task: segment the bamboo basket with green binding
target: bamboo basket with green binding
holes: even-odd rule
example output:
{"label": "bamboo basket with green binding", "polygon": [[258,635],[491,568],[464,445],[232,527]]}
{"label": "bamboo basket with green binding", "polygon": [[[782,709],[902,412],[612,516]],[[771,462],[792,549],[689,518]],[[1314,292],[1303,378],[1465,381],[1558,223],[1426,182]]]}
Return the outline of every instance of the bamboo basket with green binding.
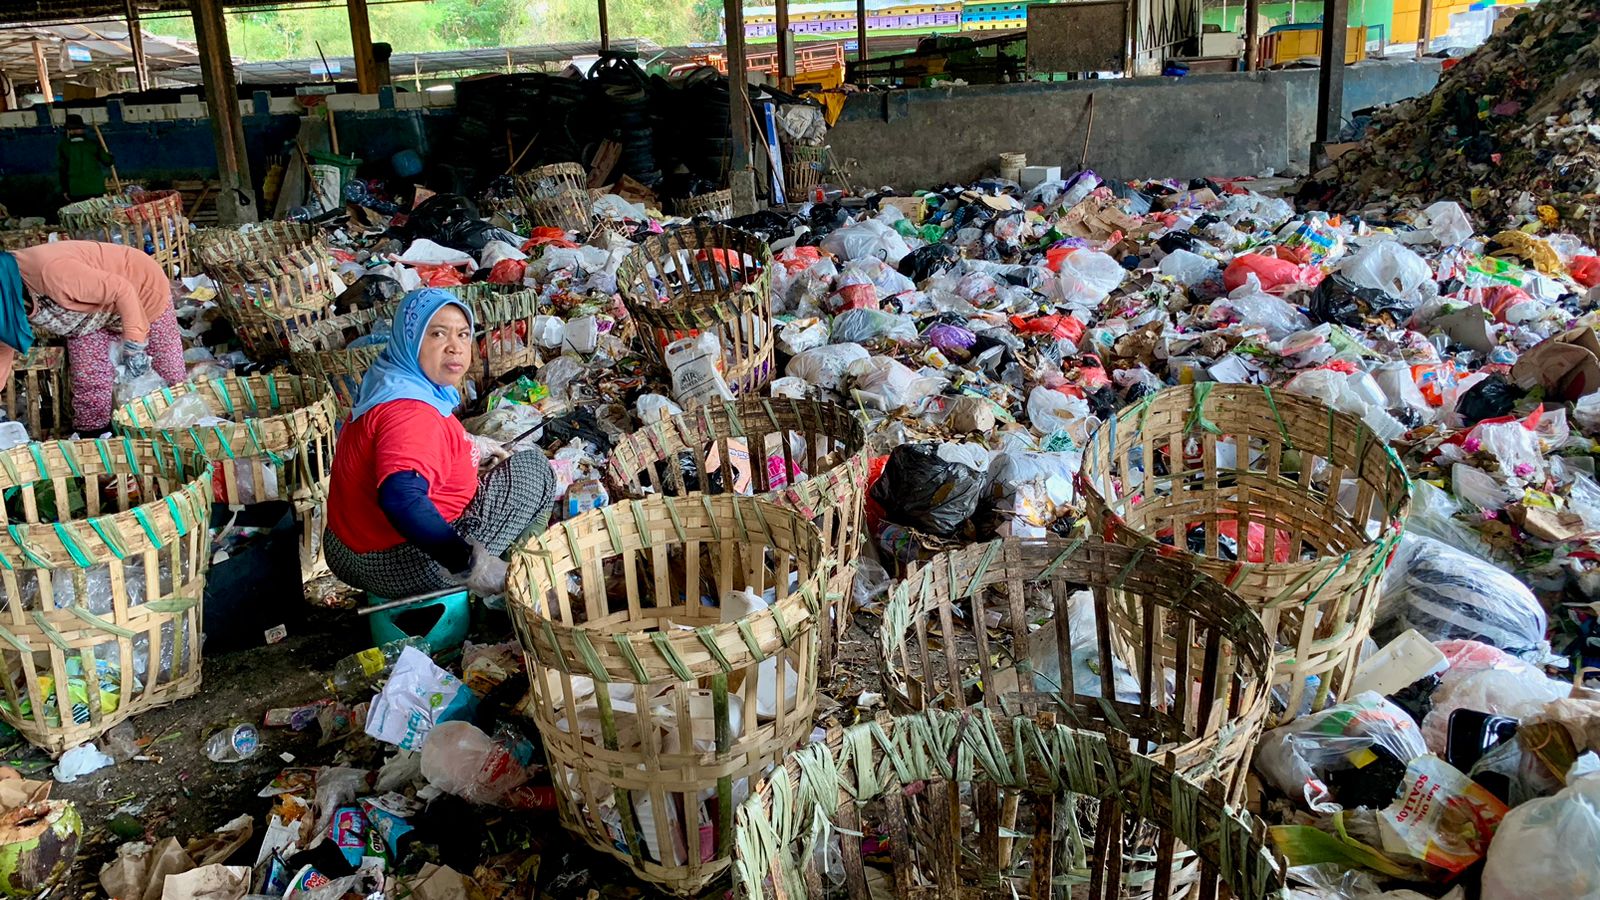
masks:
{"label": "bamboo basket with green binding", "polygon": [[59,210],[61,226],[75,239],[114,243],[147,251],[171,278],[176,278],[189,272],[189,222],[185,214],[182,196],[175,190],[158,190],[93,198],[69,204]]}
{"label": "bamboo basket with green binding", "polygon": [[675,228],[645,238],[624,260],[617,272],[617,284],[629,313],[637,323],[647,359],[663,377],[667,375],[666,348],[671,342],[706,331],[716,334],[722,350],[722,373],[732,394],[756,394],[771,380],[774,336],[770,297],[772,256],[767,245],[752,235],[722,225],[698,223]]}
{"label": "bamboo basket with green binding", "polygon": [[128,717],[196,694],[201,678],[202,597],[210,559],[210,464],[200,456],[144,441],[123,439],[35,443],[0,452],[0,484],[5,494],[5,528],[0,535],[0,653],[5,673],[0,700],[0,717],[34,744],[53,754],[94,739]]}
{"label": "bamboo basket with green binding", "polygon": [[[1274,853],[1259,822],[1225,805],[1215,784],[1205,789],[1162,761],[1131,751],[1124,735],[1078,730],[1055,723],[1049,714],[1011,718],[986,709],[937,710],[857,724],[799,750],[768,776],[738,811],[734,895],[741,900],[793,898],[982,898],[986,900],[1126,900],[1130,895],[1163,900],[1185,897],[1287,900],[1283,862]],[[1180,883],[1170,863],[1183,846],[1198,860],[1192,882]],[[1018,798],[1018,830],[994,827],[1006,796]],[[1148,883],[1130,883],[1126,871],[1138,862],[1153,861]],[[868,863],[864,842],[882,834],[884,862]]]}
{"label": "bamboo basket with green binding", "polygon": [[1092,528],[1109,539],[1136,542],[1152,537],[1234,591],[1257,612],[1275,643],[1275,687],[1283,688],[1283,702],[1273,701],[1277,723],[1346,696],[1361,646],[1372,626],[1381,575],[1399,539],[1410,505],[1410,481],[1396,453],[1358,418],[1334,411],[1315,400],[1257,386],[1204,383],[1166,389],[1120,411],[1097,430],[1085,454],[1080,476]]}
{"label": "bamboo basket with green binding", "polygon": [[344,289],[336,273],[337,267],[326,244],[309,224],[271,221],[250,232],[211,228],[196,237],[194,252],[197,265],[217,283],[217,301],[249,356],[262,362],[287,356],[289,336],[331,315],[333,298]]}
{"label": "bamboo basket with green binding", "polygon": [[593,226],[593,209],[586,168],[577,163],[561,163],[536,168],[514,178],[515,189],[522,202],[523,211],[535,226],[553,227],[572,232],[587,233]]}
{"label": "bamboo basket with green binding", "polygon": [[[514,371],[539,364],[541,358],[537,344],[533,341],[535,316],[539,315],[538,295],[532,291],[503,292],[488,284],[478,283],[443,289],[463,297],[473,311],[475,322],[474,361],[466,377],[479,379],[479,395],[486,395],[488,387]],[[350,312],[320,321],[290,336],[291,359],[300,373],[325,379],[335,395],[341,417],[353,409],[362,378],[382,350],[383,343],[351,348],[350,343],[372,334],[375,326],[392,318],[397,304],[387,304],[375,308]]]}
{"label": "bamboo basket with green binding", "polygon": [[1254,612],[1232,592],[1184,562],[1164,556],[1153,542],[1136,549],[1091,538],[1070,539],[999,539],[936,555],[890,589],[878,632],[878,656],[890,709],[914,713],[930,707],[961,709],[978,705],[1014,713],[1027,703],[1042,703],[1073,727],[1127,732],[1139,753],[1170,758],[1181,773],[1201,781],[1218,780],[1232,803],[1243,797],[1251,751],[1268,713],[1273,644]]}
{"label": "bamboo basket with green binding", "polygon": [[793,510],[750,497],[701,495],[626,501],[561,522],[516,548],[510,566],[507,605],[530,670],[532,715],[542,735],[564,825],[596,849],[629,865],[637,876],[669,892],[692,896],[726,873],[733,849],[733,811],[758,776],[810,735],[817,697],[818,625],[828,573],[821,535],[808,519]]}
{"label": "bamboo basket with green binding", "polygon": [[31,439],[38,441],[72,434],[70,388],[65,347],[37,342],[28,354],[17,358],[11,375],[0,397],[8,420],[23,423]]}
{"label": "bamboo basket with green binding", "polygon": [[793,144],[786,142],[782,146],[784,158],[786,196],[789,202],[800,203],[809,202],[813,191],[821,181],[828,168],[828,148]]}
{"label": "bamboo basket with green binding", "polygon": [[618,496],[639,498],[654,494],[683,496],[695,491],[714,494],[745,491],[714,474],[723,459],[733,459],[755,447],[766,448],[749,468],[749,493],[799,511],[818,525],[828,554],[836,566],[827,591],[832,625],[825,626],[821,649],[821,672],[828,673],[851,619],[855,561],[863,535],[862,521],[869,455],[861,423],[845,408],[832,403],[793,399],[752,397],[737,401],[703,405],[684,414],[646,425],[616,443],[608,462],[607,476]]}
{"label": "bamboo basket with green binding", "polygon": [[720,222],[733,217],[733,199],[731,189],[723,189],[675,201],[674,210],[676,215],[686,218],[704,217],[713,222]]}
{"label": "bamboo basket with green binding", "polygon": [[[113,412],[114,431],[205,456],[216,468],[214,498],[234,509],[270,501],[291,502],[301,529],[302,577],[308,581],[327,573],[320,549],[326,493],[333,458],[336,412],[333,394],[325,382],[313,377],[271,375],[233,376],[165,388],[125,404]],[[207,425],[189,424],[199,412],[223,419],[223,423]],[[165,419],[164,415],[180,402],[186,406]],[[191,396],[203,401],[206,413],[200,412]]]}

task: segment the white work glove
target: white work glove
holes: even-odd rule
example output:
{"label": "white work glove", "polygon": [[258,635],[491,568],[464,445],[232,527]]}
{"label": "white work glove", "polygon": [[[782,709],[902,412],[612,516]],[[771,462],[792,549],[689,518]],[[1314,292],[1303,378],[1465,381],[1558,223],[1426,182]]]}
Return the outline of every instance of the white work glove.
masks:
{"label": "white work glove", "polygon": [[463,573],[456,573],[456,576],[470,592],[480,597],[497,597],[504,593],[506,585],[508,567],[506,562],[488,551],[480,544],[474,541],[468,541],[472,546],[469,568]]}
{"label": "white work glove", "polygon": [[152,367],[146,343],[126,340],[123,343],[123,365],[129,379],[138,378],[149,373]]}
{"label": "white work glove", "polygon": [[496,464],[510,457],[511,453],[504,446],[501,442],[489,437],[469,433],[468,437],[474,449],[474,455],[479,466],[484,467]]}

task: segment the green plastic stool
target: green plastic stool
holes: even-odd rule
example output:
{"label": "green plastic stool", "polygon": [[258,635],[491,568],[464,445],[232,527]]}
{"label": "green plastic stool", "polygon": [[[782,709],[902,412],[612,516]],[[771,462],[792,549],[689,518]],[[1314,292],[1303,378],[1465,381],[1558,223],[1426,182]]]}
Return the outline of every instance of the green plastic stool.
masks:
{"label": "green plastic stool", "polygon": [[[466,589],[452,592],[421,595],[414,602],[367,614],[374,647],[409,637],[420,637],[425,640],[436,658],[452,656],[459,651],[468,634],[470,623],[470,595]],[[393,601],[368,593],[369,606],[380,606]]]}

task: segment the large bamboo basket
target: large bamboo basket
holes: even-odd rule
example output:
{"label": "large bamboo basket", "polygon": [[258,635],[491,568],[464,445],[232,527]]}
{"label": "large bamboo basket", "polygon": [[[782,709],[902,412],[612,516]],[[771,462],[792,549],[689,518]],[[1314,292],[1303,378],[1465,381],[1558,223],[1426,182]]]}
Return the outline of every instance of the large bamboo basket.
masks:
{"label": "large bamboo basket", "polygon": [[560,228],[565,231],[588,232],[593,224],[593,210],[590,191],[587,187],[588,174],[582,165],[574,163],[563,163],[536,168],[515,177],[515,188],[522,202],[523,210],[534,225]]}
{"label": "large bamboo basket", "polygon": [[72,432],[70,386],[65,347],[36,344],[27,355],[17,357],[12,374],[1,396],[7,420],[23,423],[34,441],[69,436]]}
{"label": "large bamboo basket", "polygon": [[682,415],[645,426],[617,442],[608,463],[608,478],[620,496],[639,498],[654,494],[681,496],[694,492],[718,494],[735,491],[724,470],[720,479],[711,474],[725,460],[738,457],[738,442],[748,455],[752,447],[765,447],[751,466],[750,493],[802,513],[819,526],[827,553],[836,566],[826,597],[833,623],[825,627],[821,650],[821,672],[828,673],[850,619],[855,562],[863,532],[863,507],[869,459],[861,423],[843,407],[831,403],[802,400],[754,397],[718,405],[705,405]]}
{"label": "large bamboo basket", "polygon": [[[233,508],[270,501],[291,502],[301,527],[302,575],[309,580],[327,571],[320,551],[327,485],[331,474],[335,436],[336,407],[332,390],[318,378],[269,374],[243,377],[233,376],[166,388],[125,404],[113,413],[113,427],[118,433],[155,440],[159,445],[200,453],[216,467],[214,499]],[[202,397],[213,416],[228,420],[225,424],[185,427],[163,427],[161,416],[176,402],[190,393]]]}
{"label": "large bamboo basket", "polygon": [[289,336],[329,316],[333,299],[343,289],[336,273],[337,267],[324,241],[310,225],[274,221],[249,232],[220,229],[209,230],[196,238],[195,254],[197,264],[218,286],[218,304],[234,329],[246,353],[260,362],[287,356]]}
{"label": "large bamboo basket", "polygon": [[185,214],[182,196],[176,190],[134,192],[127,196],[115,195],[85,200],[62,207],[59,212],[62,227],[75,239],[114,243],[145,250],[158,262],[169,277],[175,278],[189,272],[189,222]]}
{"label": "large bamboo basket", "polygon": [[731,189],[723,189],[675,201],[674,210],[676,215],[687,218],[705,217],[713,222],[720,222],[733,217],[733,198]]}
{"label": "large bamboo basket", "polygon": [[[792,754],[738,810],[735,896],[741,898],[940,898],[1122,900],[1129,897],[1285,900],[1283,863],[1272,852],[1260,824],[1187,778],[1162,761],[1130,751],[1122,735],[1074,730],[1049,718],[1010,718],[982,708],[959,712],[940,710],[856,725]],[[880,870],[865,863],[867,839],[874,839],[887,859]],[[996,827],[1003,807],[1019,810],[1016,831]],[[1186,851],[1199,860],[1187,873],[1176,871],[1173,860]],[[1136,865],[1146,868],[1148,879],[1129,878]]]}
{"label": "large bamboo basket", "polygon": [[821,183],[822,177],[828,168],[828,148],[785,143],[782,147],[784,158],[786,197],[792,203],[810,202],[812,191]]}
{"label": "large bamboo basket", "polygon": [[[486,283],[444,289],[462,296],[473,311],[475,322],[474,360],[467,377],[479,380],[479,394],[513,372],[538,364],[542,358],[532,336],[536,333],[533,320],[539,313],[538,295],[533,291],[503,292]],[[353,409],[362,378],[382,351],[382,344],[350,348],[352,342],[372,334],[378,323],[389,324],[398,305],[387,304],[373,309],[359,310],[322,320],[290,336],[291,359],[300,373],[326,379],[335,396],[341,417]]]}
{"label": "large bamboo basket", "polygon": [[668,370],[664,354],[668,343],[709,330],[720,338],[726,382],[734,395],[758,393],[772,378],[774,335],[770,300],[772,257],[767,245],[752,235],[720,225],[695,224],[676,228],[647,238],[625,258],[617,273],[617,283],[630,316],[637,321],[646,356],[664,378]]}
{"label": "large bamboo basket", "polygon": [[[1374,616],[1380,578],[1409,512],[1410,482],[1396,454],[1357,418],[1335,411],[1311,399],[1255,386],[1206,383],[1163,390],[1119,412],[1098,429],[1085,455],[1081,476],[1092,526],[1108,539],[1138,542],[1150,538],[1177,546],[1170,550],[1232,589],[1256,611],[1276,643],[1274,684],[1284,687],[1280,723],[1345,695]],[[1226,552],[1230,533],[1246,535],[1246,551]],[[1252,555],[1248,547],[1252,530],[1260,538],[1260,550]],[[1191,540],[1204,552],[1191,552]]]}
{"label": "large bamboo basket", "polygon": [[[1138,752],[1172,759],[1179,772],[1198,780],[1220,780],[1230,801],[1242,798],[1252,748],[1268,712],[1273,644],[1251,609],[1229,590],[1180,560],[1163,557],[1155,544],[1135,549],[1094,539],[1056,540],[1001,539],[937,555],[891,589],[879,629],[879,658],[892,710],[911,713],[931,707],[962,709],[975,704],[1013,712],[1040,700],[1073,727],[1128,732]],[[1074,658],[1099,677],[1099,685],[1074,683]],[[1029,609],[1043,604],[1054,611],[1043,620]],[[999,636],[991,636],[989,622],[997,614]],[[1088,643],[1092,653],[1072,652]]]}
{"label": "large bamboo basket", "polygon": [[33,743],[53,754],[94,739],[127,717],[194,695],[201,682],[202,597],[211,555],[209,523],[211,467],[202,457],[131,439],[36,443],[0,452],[0,484],[7,496],[4,533],[0,533],[1,658],[5,667],[0,717]]}
{"label": "large bamboo basket", "polygon": [[[809,736],[816,702],[818,624],[827,575],[821,536],[803,515],[765,501],[732,496],[633,500],[584,514],[538,535],[517,550],[511,564],[507,604],[531,672],[533,716],[542,734],[564,824],[595,848],[628,864],[639,877],[672,893],[694,895],[727,870],[733,848],[733,810],[759,775]],[[723,599],[741,591],[772,592],[769,607],[723,621]]]}

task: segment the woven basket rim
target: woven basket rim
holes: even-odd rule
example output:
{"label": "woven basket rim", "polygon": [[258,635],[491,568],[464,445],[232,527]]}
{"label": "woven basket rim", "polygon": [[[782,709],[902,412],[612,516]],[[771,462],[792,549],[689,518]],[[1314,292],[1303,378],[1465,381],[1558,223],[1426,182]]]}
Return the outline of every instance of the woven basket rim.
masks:
{"label": "woven basket rim", "polygon": [[[333,391],[325,380],[314,376],[266,373],[243,376],[232,375],[198,382],[183,382],[126,403],[114,410],[112,421],[117,432],[201,449],[208,456],[218,453],[234,456],[233,447],[242,443],[268,454],[297,447],[306,437],[330,431],[337,415]],[[286,383],[297,386],[284,392],[283,403],[292,400],[296,390],[310,401],[301,405],[276,407],[280,411],[267,415],[245,416],[244,421],[203,427],[161,428],[137,424],[136,413],[142,405],[148,413],[150,397],[160,397],[164,402],[163,410],[179,397],[219,384],[241,391],[243,397],[255,397],[254,386],[260,386],[271,397]],[[290,428],[291,432],[302,436],[302,441],[281,444],[261,438],[258,428],[250,423],[294,418],[306,419],[305,428]],[[317,418],[327,422],[327,429],[319,428]]]}
{"label": "woven basket rim", "polygon": [[[633,316],[667,328],[678,324],[669,317],[679,313],[704,310],[721,311],[725,320],[742,316],[770,304],[769,289],[773,260],[769,245],[755,236],[721,223],[700,223],[696,222],[672,227],[647,237],[633,248],[618,267],[617,286],[626,307]],[[724,250],[753,258],[757,275],[736,290],[697,290],[671,294],[663,301],[648,272],[654,260],[648,251],[657,249],[668,255],[680,250]]]}

